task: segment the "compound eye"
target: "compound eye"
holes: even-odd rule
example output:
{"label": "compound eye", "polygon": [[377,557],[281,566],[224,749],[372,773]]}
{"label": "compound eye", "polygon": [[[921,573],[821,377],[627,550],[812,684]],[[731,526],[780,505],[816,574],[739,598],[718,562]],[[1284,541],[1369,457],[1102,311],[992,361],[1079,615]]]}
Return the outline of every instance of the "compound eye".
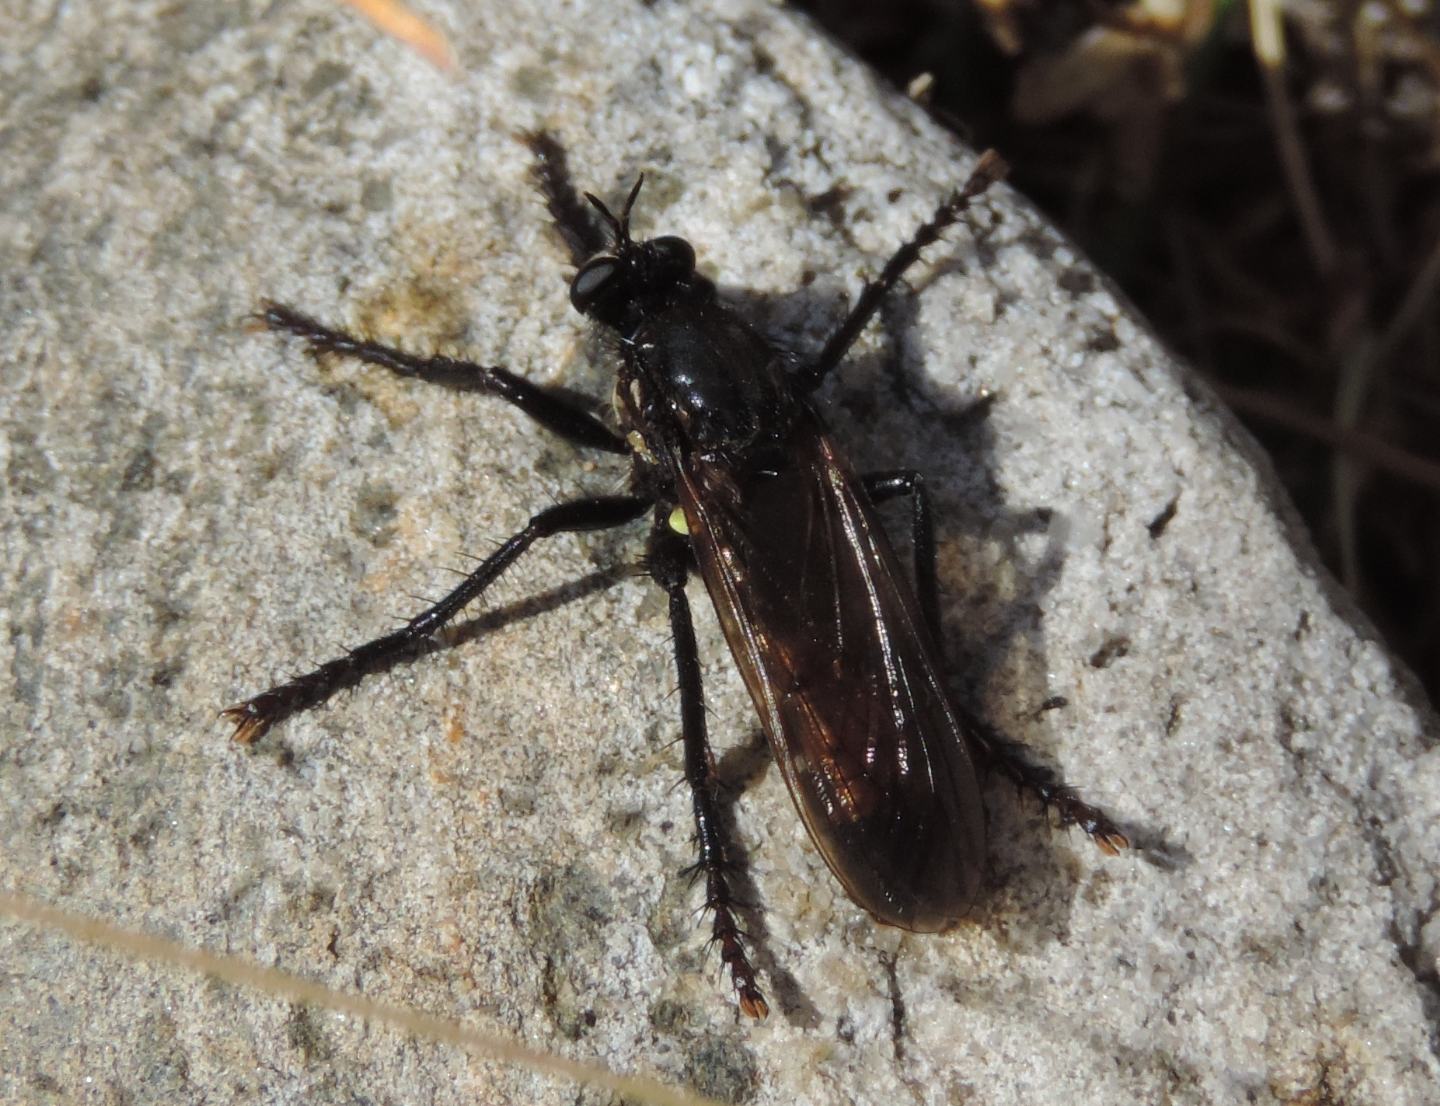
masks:
{"label": "compound eye", "polygon": [[690,275],[694,270],[696,259],[694,249],[688,241],[678,236],[662,236],[654,239],[649,243],[658,264],[666,274],[681,277]]}
{"label": "compound eye", "polygon": [[619,262],[615,257],[604,256],[593,259],[585,264],[573,279],[570,290],[572,304],[580,313],[589,314],[596,302],[614,288],[619,268]]}

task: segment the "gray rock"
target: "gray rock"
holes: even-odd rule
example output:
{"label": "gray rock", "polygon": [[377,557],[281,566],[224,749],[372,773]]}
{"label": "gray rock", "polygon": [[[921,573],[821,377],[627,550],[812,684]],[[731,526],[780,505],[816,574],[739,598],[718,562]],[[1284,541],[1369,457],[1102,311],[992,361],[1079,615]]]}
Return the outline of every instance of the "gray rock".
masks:
{"label": "gray rock", "polygon": [[[642,531],[553,540],[496,588],[485,635],[382,677],[279,729],[249,754],[229,742],[215,710],[388,627],[450,581],[445,569],[517,529],[537,505],[620,486],[624,465],[581,457],[501,405],[326,361],[243,324],[263,295],[422,350],[458,351],[601,397],[605,355],[567,305],[565,255],[530,187],[519,128],[547,126],[565,140],[579,181],[610,197],[647,171],[637,226],[690,236],[706,266],[783,340],[813,349],[855,288],[964,175],[973,157],[792,16],[756,3],[429,5],[462,59],[458,78],[443,77],[338,7],[251,5],[139,7],[112,1],[37,12],[3,29],[0,177],[4,741],[0,748],[0,885],[94,916],[524,1039],[529,1045],[746,1103],[1435,1103],[1440,756],[1423,698],[1320,570],[1256,448],[1063,239],[1004,188],[940,247],[825,394],[837,433],[863,465],[922,467],[939,505],[946,620],[958,681],[984,712],[1135,828],[1142,849],[1112,860],[994,785],[987,791],[993,889],[974,924],[939,938],[878,929],[838,891],[756,745],[756,722],[711,618],[698,601],[712,715],[765,922],[758,957],[776,1012],[762,1025],[739,1022],[696,919],[667,627],[655,588],[629,573]],[[7,1102],[596,1102],[608,1096],[326,1013],[6,922],[0,931],[0,1098]]]}

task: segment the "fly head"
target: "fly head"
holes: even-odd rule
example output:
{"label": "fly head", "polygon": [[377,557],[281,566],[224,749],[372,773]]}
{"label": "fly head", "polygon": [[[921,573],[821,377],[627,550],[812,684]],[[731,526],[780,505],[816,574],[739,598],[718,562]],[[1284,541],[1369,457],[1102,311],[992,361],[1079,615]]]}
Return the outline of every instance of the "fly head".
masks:
{"label": "fly head", "polygon": [[595,196],[586,192],[585,198],[599,211],[612,232],[612,249],[590,259],[574,277],[570,289],[571,304],[581,313],[630,337],[645,318],[684,302],[697,302],[713,297],[713,285],[695,273],[695,249],[682,237],[667,235],[635,242],[629,231],[630,214],[644,178],[642,174],[632,188],[618,218]]}

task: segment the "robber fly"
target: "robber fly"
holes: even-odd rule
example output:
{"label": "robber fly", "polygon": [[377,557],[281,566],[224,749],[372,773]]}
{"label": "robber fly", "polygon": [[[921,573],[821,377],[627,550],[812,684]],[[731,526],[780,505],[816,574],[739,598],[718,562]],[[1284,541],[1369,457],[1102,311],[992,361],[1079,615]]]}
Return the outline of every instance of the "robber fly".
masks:
{"label": "robber fly", "polygon": [[[804,363],[782,353],[716,294],[715,286],[696,271],[695,250],[680,236],[633,239],[629,222],[644,177],[636,181],[617,217],[594,195],[576,196],[557,140],[536,133],[525,137],[537,156],[536,181],[579,269],[569,285],[572,306],[619,338],[614,407],[621,429],[504,369],[441,357],[418,357],[343,333],[279,303],[266,303],[258,318],[269,327],[302,338],[313,352],[349,355],[409,377],[497,395],[569,441],[631,458],[631,494],[582,498],[540,511],[447,596],[399,629],[226,710],[238,740],[251,743],[277,723],[430,646],[433,637],[537,540],[554,534],[614,527],[651,517],[645,569],[666,593],[679,679],[684,762],[712,931],[744,1014],[761,1018],[768,1012],[737,919],[727,832],[719,814],[696,642],[684,582],[697,565],[789,791],[818,850],[852,899],[882,923],[924,933],[946,929],[962,918],[978,894],[984,866],[984,819],[975,761],[994,764],[1112,852],[1128,843],[1112,821],[951,706],[942,672],[931,512],[918,472],[854,473],[809,398],[846,353],[905,272],[1005,169],[997,155],[983,155],[965,186],[946,199],[868,285],[818,355]],[[908,581],[877,517],[875,503],[902,494],[911,497],[915,582]]]}

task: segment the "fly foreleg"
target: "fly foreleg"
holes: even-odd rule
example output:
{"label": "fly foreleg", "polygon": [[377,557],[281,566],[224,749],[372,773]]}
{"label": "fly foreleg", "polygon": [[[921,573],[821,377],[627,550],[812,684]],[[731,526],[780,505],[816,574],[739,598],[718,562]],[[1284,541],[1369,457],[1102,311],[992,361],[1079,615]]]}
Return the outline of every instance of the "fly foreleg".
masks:
{"label": "fly foreleg", "polygon": [[712,942],[719,947],[723,963],[729,971],[741,1011],[752,1018],[765,1018],[769,1007],[758,986],[735,917],[736,900],[729,881],[731,847],[719,813],[713,756],[709,746],[698,653],[685,586],[689,560],[688,544],[670,531],[663,512],[651,539],[647,562],[649,572],[667,593],[680,696],[685,776],[691,791],[699,857],[694,869],[706,879],[706,908],[713,913]]}
{"label": "fly foreleg", "polygon": [[937,241],[943,231],[961,218],[973,200],[1006,174],[1008,167],[994,150],[982,154],[965,185],[940,204],[932,215],[888,260],[878,277],[866,283],[848,315],[828,340],[816,360],[797,374],[797,387],[802,393],[812,391],[839,363],[877,312],[886,295],[898,284],[907,270],[919,260],[922,249]]}
{"label": "fly foreleg", "polygon": [[546,391],[506,369],[442,356],[419,357],[326,325],[288,306],[265,300],[257,317],[266,327],[302,338],[314,353],[334,353],[349,356],[405,376],[463,391],[474,391],[495,396],[516,407],[549,430],[579,446],[604,450],[613,453],[629,453],[629,446],[595,416],[572,403]]}

